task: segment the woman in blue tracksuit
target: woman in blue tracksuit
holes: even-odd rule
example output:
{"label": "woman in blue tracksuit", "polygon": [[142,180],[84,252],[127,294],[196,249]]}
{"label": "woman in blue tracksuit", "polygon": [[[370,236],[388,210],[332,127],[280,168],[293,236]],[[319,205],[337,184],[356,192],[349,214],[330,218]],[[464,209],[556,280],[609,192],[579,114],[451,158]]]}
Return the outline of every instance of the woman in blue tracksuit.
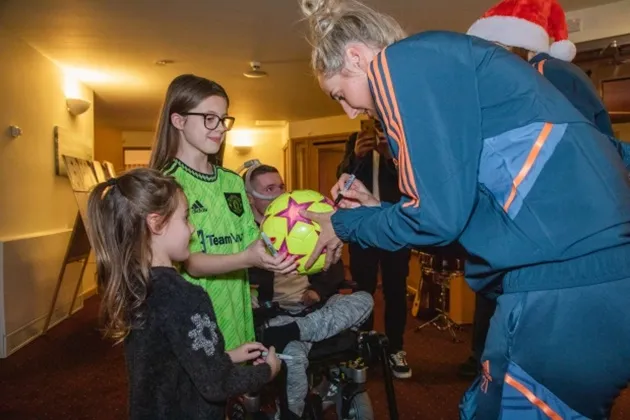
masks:
{"label": "woman in blue tracksuit", "polygon": [[[301,3],[312,29],[313,65],[324,93],[337,100],[352,119],[363,112],[380,119],[386,128],[390,148],[398,163],[401,202],[391,205],[377,202],[361,184],[356,182],[341,204],[345,208],[329,214],[306,214],[322,226],[316,254],[325,247],[328,263],[339,258],[343,240],[392,251],[411,246],[442,246],[458,241],[470,255],[465,272],[473,290],[493,289],[500,294],[483,356],[485,373],[472,402],[478,419],[521,418],[542,413],[552,418],[607,418],[612,403],[630,378],[630,315],[625,304],[630,290],[630,186],[622,160],[610,141],[543,77],[534,77],[536,70],[502,47],[472,36],[446,32],[426,32],[407,38],[393,19],[354,1],[305,0]],[[332,190],[337,194],[347,175]],[[473,417],[471,404],[463,415]]]}

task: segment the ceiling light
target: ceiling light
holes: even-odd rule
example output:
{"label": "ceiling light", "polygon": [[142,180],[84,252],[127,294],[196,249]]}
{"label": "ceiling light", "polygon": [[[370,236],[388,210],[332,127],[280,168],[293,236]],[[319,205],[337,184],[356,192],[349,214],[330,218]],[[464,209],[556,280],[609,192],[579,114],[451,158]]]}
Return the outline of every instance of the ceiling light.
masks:
{"label": "ceiling light", "polygon": [[248,78],[262,78],[267,76],[268,74],[264,71],[260,70],[261,65],[260,62],[250,62],[251,70],[243,73],[244,76]]}

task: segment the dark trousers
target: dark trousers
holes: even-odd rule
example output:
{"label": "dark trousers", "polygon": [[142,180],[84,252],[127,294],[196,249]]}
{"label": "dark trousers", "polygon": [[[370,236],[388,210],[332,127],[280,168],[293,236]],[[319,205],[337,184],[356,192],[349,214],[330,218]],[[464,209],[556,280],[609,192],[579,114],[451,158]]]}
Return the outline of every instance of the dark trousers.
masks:
{"label": "dark trousers", "polygon": [[[385,332],[390,342],[390,350],[393,354],[403,349],[403,336],[406,324],[407,315],[406,284],[409,268],[410,251],[406,249],[394,252],[385,251],[374,248],[363,249],[359,244],[349,243],[351,273],[353,281],[357,283],[358,290],[365,291],[373,295],[376,290],[378,269],[380,264],[382,279],[382,286],[385,302]],[[362,328],[372,330],[374,321],[372,313]]]}
{"label": "dark trousers", "polygon": [[496,299],[489,299],[480,293],[476,293],[475,304],[475,310],[473,322],[472,353],[475,360],[480,364],[481,356],[483,353],[491,319],[496,309]]}

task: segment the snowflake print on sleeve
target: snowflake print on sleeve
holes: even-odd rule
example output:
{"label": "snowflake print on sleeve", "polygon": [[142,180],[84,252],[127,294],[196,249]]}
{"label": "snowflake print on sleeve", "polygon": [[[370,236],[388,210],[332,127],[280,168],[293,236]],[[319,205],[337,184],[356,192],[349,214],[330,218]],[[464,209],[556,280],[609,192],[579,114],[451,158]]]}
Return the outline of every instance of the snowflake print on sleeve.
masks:
{"label": "snowflake print on sleeve", "polygon": [[[203,349],[206,355],[210,357],[214,355],[218,340],[217,327],[216,323],[211,320],[207,314],[202,315],[198,314],[194,314],[191,319],[195,327],[189,331],[188,336],[193,340],[192,347],[195,351]],[[206,329],[209,330],[207,334],[204,333]]]}

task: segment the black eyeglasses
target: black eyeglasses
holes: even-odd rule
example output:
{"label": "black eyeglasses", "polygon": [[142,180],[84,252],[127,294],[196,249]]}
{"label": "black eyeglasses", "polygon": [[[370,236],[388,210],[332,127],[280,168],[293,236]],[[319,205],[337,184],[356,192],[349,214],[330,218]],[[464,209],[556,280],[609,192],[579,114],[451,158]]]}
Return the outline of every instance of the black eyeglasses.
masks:
{"label": "black eyeglasses", "polygon": [[230,116],[220,117],[214,114],[210,114],[190,112],[180,113],[180,115],[185,116],[200,116],[204,117],[204,124],[207,130],[212,130],[216,129],[219,125],[221,123],[227,131],[231,130],[235,122],[235,118]]}

